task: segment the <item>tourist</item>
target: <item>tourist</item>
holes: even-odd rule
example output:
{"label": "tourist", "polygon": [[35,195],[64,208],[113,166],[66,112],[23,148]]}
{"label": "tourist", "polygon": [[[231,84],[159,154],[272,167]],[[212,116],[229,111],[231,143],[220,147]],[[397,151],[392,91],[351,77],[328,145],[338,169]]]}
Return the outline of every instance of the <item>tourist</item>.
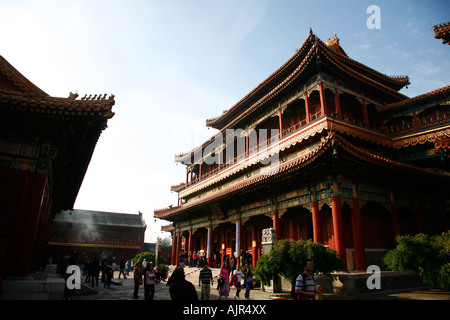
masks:
{"label": "tourist", "polygon": [[198,253],[194,251],[193,258],[193,266],[196,267],[198,266]]}
{"label": "tourist", "polygon": [[241,287],[241,280],[244,275],[240,270],[240,266],[238,264],[236,267],[236,270],[233,275],[230,282],[230,286],[233,285],[235,286],[236,290],[236,292],[234,297],[235,301],[236,299],[240,300],[239,293],[240,295]]}
{"label": "tourist", "polygon": [[105,270],[106,280],[104,285],[105,289],[106,287],[110,288],[112,277],[113,279],[113,267],[112,262],[113,261],[109,260],[106,266]]}
{"label": "tourist", "polygon": [[224,263],[220,271],[219,277],[222,279],[223,279],[223,283],[219,291],[219,300],[221,300],[221,296],[225,296],[226,299],[229,295],[230,288],[229,277],[230,272],[228,263],[225,260]]}
{"label": "tourist", "polygon": [[153,300],[155,291],[155,285],[156,275],[154,271],[153,265],[150,264],[148,270],[145,274],[145,285],[144,289],[145,291],[144,296],[144,300]]}
{"label": "tourist", "polygon": [[249,300],[250,298],[250,291],[252,288],[252,273],[250,269],[250,266],[247,264],[245,268],[246,268],[244,272],[245,280],[246,291],[245,294],[245,300]]}
{"label": "tourist", "polygon": [[172,300],[198,300],[197,293],[193,284],[185,279],[184,267],[178,266],[173,272],[170,278],[171,282],[169,290],[170,294]]}
{"label": "tourist", "polygon": [[155,268],[155,274],[156,278],[155,279],[155,283],[158,284],[161,280],[161,267],[158,263]]}
{"label": "tourist", "polygon": [[130,275],[129,274],[130,268],[130,263],[129,259],[127,259],[125,265],[126,272],[126,276]]}
{"label": "tourist", "polygon": [[95,257],[92,263],[92,275],[91,279],[92,283],[92,287],[94,287],[94,279],[96,283],[97,288],[98,286],[98,280],[100,272],[100,263],[98,258],[96,257]]}
{"label": "tourist", "polygon": [[101,281],[103,284],[106,280],[106,272],[105,274],[106,268],[106,260],[104,259],[102,259],[101,264],[101,273],[102,271]]}
{"label": "tourist", "polygon": [[231,271],[232,275],[233,273],[236,269],[236,259],[234,255],[233,253],[231,261],[230,260]]}
{"label": "tourist", "polygon": [[92,276],[92,272],[93,260],[91,259],[87,259],[85,262],[83,273],[83,275],[87,275],[86,279],[85,280],[86,283],[89,283]]}
{"label": "tourist", "polygon": [[298,295],[298,300],[315,300],[316,290],[316,282],[313,275],[313,262],[310,260],[308,260],[303,263],[304,272],[296,278],[296,282],[295,291]]}
{"label": "tourist", "polygon": [[124,278],[125,279],[126,279],[125,268],[125,263],[123,259],[122,259],[120,263],[120,270],[119,274],[118,279],[120,279],[120,275],[122,274]]}
{"label": "tourist", "polygon": [[137,262],[136,266],[134,268],[134,291],[133,298],[137,300],[138,296],[139,285],[142,284],[142,266],[141,262]]}
{"label": "tourist", "polygon": [[213,280],[212,273],[211,269],[208,268],[208,264],[205,262],[203,265],[203,269],[200,271],[199,276],[199,286],[201,286],[201,300],[209,300],[210,294],[210,286],[213,285]]}

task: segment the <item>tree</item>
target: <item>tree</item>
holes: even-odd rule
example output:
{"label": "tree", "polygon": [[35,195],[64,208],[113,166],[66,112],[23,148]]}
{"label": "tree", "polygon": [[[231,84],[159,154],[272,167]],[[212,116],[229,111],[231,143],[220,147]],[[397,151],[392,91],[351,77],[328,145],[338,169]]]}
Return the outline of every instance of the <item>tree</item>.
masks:
{"label": "tree", "polygon": [[160,246],[171,246],[172,244],[172,240],[169,238],[163,238],[157,237],[157,244]]}
{"label": "tree", "polygon": [[450,230],[439,235],[430,237],[422,233],[414,235],[396,236],[397,245],[396,249],[389,251],[385,256],[384,261],[390,270],[400,271],[411,270],[417,272],[420,276],[425,284],[431,287],[437,287],[448,290],[450,289]]}
{"label": "tree", "polygon": [[344,268],[342,260],[338,258],[335,250],[325,248],[322,244],[313,242],[312,240],[304,240],[294,241],[285,239],[278,241],[274,247],[269,253],[264,255],[258,260],[257,265],[254,271],[256,276],[260,278],[261,282],[265,285],[269,284],[273,277],[282,276],[288,279],[292,280],[305,271],[302,264],[308,260],[313,260],[315,272],[329,273]]}

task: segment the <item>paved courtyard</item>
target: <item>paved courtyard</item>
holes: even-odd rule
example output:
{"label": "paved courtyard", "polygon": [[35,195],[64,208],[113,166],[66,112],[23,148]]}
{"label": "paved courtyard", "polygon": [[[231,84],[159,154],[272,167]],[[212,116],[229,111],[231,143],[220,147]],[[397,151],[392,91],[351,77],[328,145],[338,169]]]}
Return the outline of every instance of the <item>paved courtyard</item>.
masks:
{"label": "paved courtyard", "polygon": [[[432,289],[418,288],[416,289],[406,290],[399,292],[387,292],[361,295],[356,297],[346,297],[327,294],[323,295],[325,300],[450,300],[450,292],[442,290]],[[73,300],[137,300],[132,298],[134,287],[133,273],[131,272],[126,279],[120,279],[120,285],[115,284],[111,284],[110,288],[104,288],[104,284],[99,280],[99,286],[93,288],[98,294],[88,294],[82,291],[78,291],[74,296]],[[250,300],[272,300],[280,297],[289,295],[289,293],[275,294],[255,288],[250,292]],[[155,291],[154,300],[171,300],[168,286],[165,281],[155,285]],[[198,285],[198,279],[200,268],[185,268],[186,279],[195,285],[199,297],[200,299],[200,288]],[[219,296],[216,288],[218,275],[220,270],[216,268],[210,268],[213,272],[214,284],[211,288],[210,300],[217,300]],[[138,301],[144,299],[144,288],[140,285]],[[231,287],[229,300],[233,299],[237,289]],[[245,286],[243,286],[240,295],[241,300],[244,300]],[[114,275],[114,279],[118,281],[118,270]],[[170,266],[169,276],[174,269],[174,266]],[[88,288],[91,285],[84,283]],[[85,275],[81,278],[84,282]]]}
{"label": "paved courtyard", "polygon": [[[74,297],[74,300],[137,300],[132,298],[134,287],[133,273],[131,271],[127,279],[118,279],[119,272],[115,270],[114,277],[114,281],[120,281],[121,285],[113,284],[108,288],[104,288],[104,284],[99,279],[99,286],[92,288],[99,293],[98,294],[86,293],[82,291],[77,292]],[[169,290],[169,288],[164,281],[155,285],[155,291],[154,300],[171,300]],[[198,285],[198,279],[201,268],[185,268],[186,279],[195,285],[199,297],[200,299],[200,288]],[[252,300],[272,300],[273,293],[269,292],[264,292],[258,288],[251,291],[250,298]],[[217,289],[217,278],[220,270],[216,268],[211,268],[214,279],[214,286],[211,287],[211,291],[210,300],[217,300],[219,297]],[[139,289],[138,300],[144,300],[144,289],[142,284]],[[236,288],[232,287],[228,299],[233,299],[236,292]],[[244,300],[245,286],[243,286],[240,295],[241,300]],[[175,266],[169,266],[169,276],[174,269]],[[91,288],[92,287],[84,282],[86,276],[82,276],[82,280],[87,287]]]}

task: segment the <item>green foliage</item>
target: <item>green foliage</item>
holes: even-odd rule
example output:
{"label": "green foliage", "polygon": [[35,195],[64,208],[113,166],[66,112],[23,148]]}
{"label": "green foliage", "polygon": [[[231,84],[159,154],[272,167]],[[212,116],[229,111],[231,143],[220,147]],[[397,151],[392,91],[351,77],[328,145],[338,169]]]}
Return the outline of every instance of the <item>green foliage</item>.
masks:
{"label": "green foliage", "polygon": [[[150,252],[142,252],[138,254],[133,258],[131,260],[134,266],[139,261],[140,261],[142,262],[145,258],[147,262],[152,262],[156,267],[155,260],[155,254]],[[158,263],[160,264],[164,264],[166,263],[163,257],[159,256],[158,259]]]}
{"label": "green foliage", "polygon": [[424,234],[396,236],[397,248],[388,252],[385,257],[384,261],[390,270],[402,271],[409,270],[417,272],[421,277],[424,283],[431,287],[437,287],[449,290],[450,286],[450,230],[440,235],[430,237]]}
{"label": "green foliage", "polygon": [[295,278],[304,271],[303,267],[303,263],[308,260],[312,260],[314,265],[315,272],[329,273],[329,272],[343,268],[343,262],[338,258],[335,250],[325,248],[322,244],[314,242],[310,240],[305,240],[294,241],[285,239],[278,241],[274,247],[269,253],[262,256],[257,262],[257,266],[254,270],[255,275],[259,278],[264,285],[268,285],[274,276],[282,276],[291,280]]}

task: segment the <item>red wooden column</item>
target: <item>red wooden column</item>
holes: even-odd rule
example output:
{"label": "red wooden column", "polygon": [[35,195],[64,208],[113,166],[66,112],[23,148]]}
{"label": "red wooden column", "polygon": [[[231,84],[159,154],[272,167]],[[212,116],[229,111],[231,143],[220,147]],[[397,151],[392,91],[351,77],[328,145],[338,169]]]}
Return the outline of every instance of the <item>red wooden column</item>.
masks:
{"label": "red wooden column", "polygon": [[176,258],[177,264],[178,266],[178,259],[179,255],[181,252],[181,231],[179,231],[178,234],[177,249],[177,253]]}
{"label": "red wooden column", "polygon": [[248,131],[246,131],[245,142],[245,157],[248,157],[249,155],[249,135]]}
{"label": "red wooden column", "polygon": [[325,95],[324,93],[323,82],[320,82],[319,85],[320,105],[321,103],[321,116],[325,115],[326,113],[326,104]]}
{"label": "red wooden column", "polygon": [[193,232],[192,227],[189,231],[188,249],[187,251],[190,252],[194,250],[193,245]]}
{"label": "red wooden column", "polygon": [[307,125],[310,121],[310,113],[309,98],[307,92],[305,92],[304,95],[305,105],[306,121]]}
{"label": "red wooden column", "polygon": [[173,233],[172,250],[172,265],[176,265],[176,249],[177,235],[174,229]]}
{"label": "red wooden column", "polygon": [[256,225],[254,225],[252,231],[252,266],[255,267],[256,267],[256,261],[257,259],[256,254],[257,254],[256,250],[257,244],[257,239],[256,241],[257,234]]}
{"label": "red wooden column", "polygon": [[212,250],[213,244],[213,233],[212,226],[208,226],[210,227],[207,227],[207,260],[209,267],[212,267],[213,265],[213,254]]}
{"label": "red wooden column", "polygon": [[339,91],[336,87],[335,89],[335,93],[334,97],[335,101],[335,106],[337,118],[342,118],[342,112],[340,103],[339,92]]}
{"label": "red wooden column", "polygon": [[343,219],[342,216],[342,212],[339,187],[338,183],[334,183],[331,187],[332,216],[333,227],[335,242],[335,248],[343,262],[346,270],[347,267],[346,264],[344,243],[342,223]]}
{"label": "red wooden column", "polygon": [[366,102],[363,98],[362,103],[363,101],[362,106],[362,110],[365,123],[365,127],[368,128],[370,128],[370,124],[367,110]]}
{"label": "red wooden column", "polygon": [[279,213],[277,209],[273,211],[273,227],[276,231],[276,235],[278,241],[279,240],[281,239],[281,229],[279,217]]}
{"label": "red wooden column", "polygon": [[313,241],[316,243],[322,243],[323,241],[322,232],[322,228],[319,210],[316,192],[314,189],[311,189],[312,195],[312,204],[311,202],[312,209],[312,213],[313,233]]}
{"label": "red wooden column", "polygon": [[365,250],[364,248],[362,232],[362,228],[360,210],[359,201],[356,188],[356,185],[353,185],[353,196],[352,225],[353,235],[355,254],[356,270],[366,270]]}
{"label": "red wooden column", "polygon": [[283,129],[284,131],[283,124],[283,120],[281,108],[278,112],[279,120],[279,132],[280,130],[279,134],[280,140],[283,136]]}
{"label": "red wooden column", "polygon": [[235,249],[237,257],[236,256],[237,261],[237,265],[240,266],[240,260],[241,242],[241,218],[237,219],[235,223],[236,225],[236,235],[235,233],[236,239],[236,247]]}
{"label": "red wooden column", "polygon": [[416,130],[420,130],[420,122],[418,117],[417,116],[416,112],[414,112],[413,115],[413,121],[414,129]]}

